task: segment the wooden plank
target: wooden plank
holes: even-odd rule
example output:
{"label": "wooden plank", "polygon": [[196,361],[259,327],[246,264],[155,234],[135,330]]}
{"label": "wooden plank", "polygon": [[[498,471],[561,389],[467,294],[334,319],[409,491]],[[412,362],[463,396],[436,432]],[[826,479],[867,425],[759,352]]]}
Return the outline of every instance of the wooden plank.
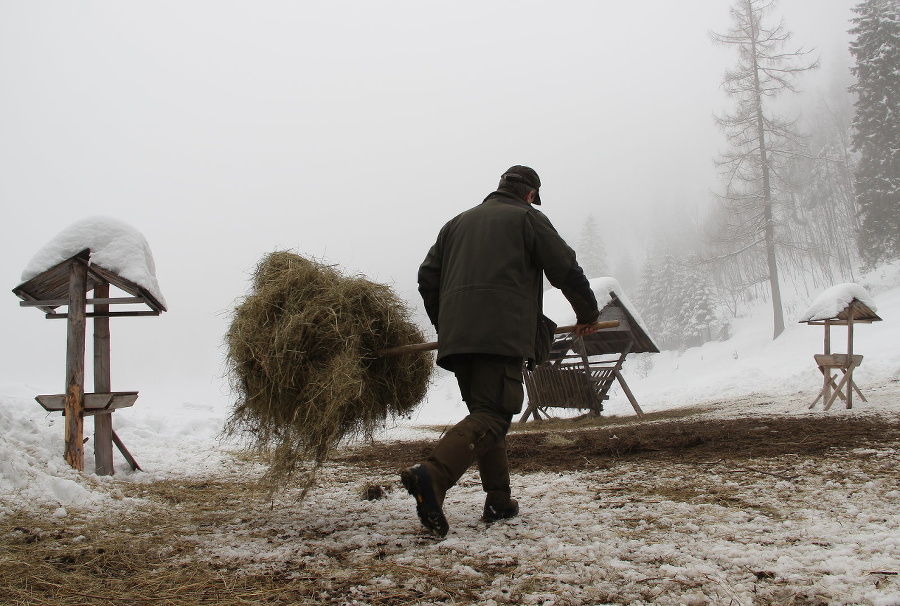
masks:
{"label": "wooden plank", "polygon": [[[847,334],[848,338],[847,353],[848,357],[852,360],[853,356],[853,329],[855,308],[853,303],[859,303],[855,298],[847,310]],[[853,395],[852,382],[852,377],[846,388],[847,392],[846,397],[846,409],[852,409],[852,399]],[[867,307],[863,306],[865,309],[869,309]],[[847,372],[851,372],[849,368]]]}
{"label": "wooden plank", "polygon": [[[830,400],[831,390],[833,383],[830,372],[823,369],[824,381],[822,395],[825,401]],[[825,321],[825,332],[824,351],[826,355],[831,355],[831,324],[829,321]]]}
{"label": "wooden plank", "polygon": [[847,382],[848,381],[852,380],[852,372],[855,366],[852,363],[847,369],[828,401],[824,404],[824,410],[829,410],[840,392]]}
{"label": "wooden plank", "polygon": [[[83,402],[85,414],[92,411],[111,410],[132,406],[138,397],[138,392],[133,391],[129,392],[91,393],[83,393]],[[40,395],[35,398],[48,412],[65,412],[65,394],[52,394],[50,395]]]}
{"label": "wooden plank", "polygon": [[[603,411],[603,401],[606,390],[603,385],[594,384],[592,389],[587,390],[588,399],[587,406],[589,412],[598,415]],[[589,376],[590,362],[589,357],[587,353],[584,338],[575,338],[578,345],[578,354],[580,355],[582,365],[581,372],[590,385],[590,374]],[[617,327],[619,321],[615,321]],[[598,390],[602,392],[598,394]]]}
{"label": "wooden plank", "polygon": [[[100,393],[111,393],[110,346],[110,331],[109,318],[100,316],[93,319],[94,332],[93,337],[94,371],[94,391]],[[112,432],[112,413],[95,415],[94,420],[94,439],[95,473],[101,476],[114,475]],[[95,301],[109,300],[109,284],[105,283],[94,287],[94,293]],[[95,313],[101,314],[109,311],[109,303],[95,304],[94,309]]]}
{"label": "wooden plank", "polygon": [[[839,320],[831,319],[826,321],[819,321],[815,320],[806,322],[808,325],[815,326],[823,326],[827,323],[833,326],[843,326],[847,325],[847,320]],[[854,319],[854,324],[861,324],[859,323],[870,324],[879,321],[881,321],[880,317],[879,319]]]}
{"label": "wooden plank", "polygon": [[623,377],[620,371],[616,369],[616,376],[626,396],[632,405],[638,417],[639,418],[643,418],[644,414],[637,401]]}
{"label": "wooden plank", "polygon": [[[85,314],[85,318],[106,317],[127,317],[150,316],[159,316],[161,312],[155,311],[135,311],[131,312],[110,312],[102,313],[90,312]],[[64,319],[68,318],[68,313],[49,313],[45,315],[45,319]]]}
{"label": "wooden plank", "polygon": [[[12,291],[21,298],[25,300],[24,302],[32,301],[36,300],[27,293],[19,290]],[[46,313],[54,313],[54,307],[44,306],[40,306],[39,308]],[[65,301],[68,303],[68,300]]]}
{"label": "wooden plank", "polygon": [[87,266],[85,261],[77,259],[70,265],[69,278],[69,314],[67,329],[66,383],[64,411],[65,417],[65,459],[71,466],[79,471],[84,470],[83,436],[85,341],[86,328],[85,313]]}
{"label": "wooden plank", "polygon": [[[143,297],[129,297],[99,298],[98,297],[86,299],[86,305],[93,305],[128,304],[143,304],[147,302]],[[51,300],[27,300],[19,302],[20,307],[56,307],[68,305],[68,299],[53,299]]]}
{"label": "wooden plank", "polygon": [[114,474],[112,432],[112,412],[105,412],[101,414],[94,414],[94,445],[95,473],[99,476],[108,476]]}
{"label": "wooden plank", "polygon": [[103,268],[97,265],[92,265],[90,271],[98,277],[99,281],[105,281],[132,295],[143,297],[147,305],[156,312],[167,311],[166,307],[152,295],[149,291],[133,282],[121,276]]}
{"label": "wooden plank", "polygon": [[131,467],[132,471],[143,471],[117,434],[112,430],[112,439],[114,443]]}
{"label": "wooden plank", "polygon": [[814,359],[817,365],[822,367],[847,368],[851,363],[858,366],[862,363],[863,357],[862,355],[843,354],[833,354],[829,355],[819,354],[815,354]]}

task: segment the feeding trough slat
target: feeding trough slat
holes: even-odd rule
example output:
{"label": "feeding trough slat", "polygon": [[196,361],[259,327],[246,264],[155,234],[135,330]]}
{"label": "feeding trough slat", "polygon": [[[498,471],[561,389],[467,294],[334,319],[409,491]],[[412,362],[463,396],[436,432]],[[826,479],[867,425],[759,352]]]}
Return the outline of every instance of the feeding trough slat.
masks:
{"label": "feeding trough slat", "polygon": [[[138,396],[138,392],[134,391],[126,392],[96,393],[85,393],[83,399],[85,414],[89,411],[108,410],[113,410],[132,406],[135,402]],[[64,411],[65,394],[51,394],[49,395],[39,395],[35,398],[41,405],[46,410],[50,412]]]}

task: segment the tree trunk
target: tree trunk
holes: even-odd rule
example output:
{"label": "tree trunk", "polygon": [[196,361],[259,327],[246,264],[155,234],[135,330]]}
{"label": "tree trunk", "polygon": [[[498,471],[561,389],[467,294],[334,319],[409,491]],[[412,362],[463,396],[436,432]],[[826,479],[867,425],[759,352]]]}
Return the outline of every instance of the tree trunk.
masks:
{"label": "tree trunk", "polygon": [[[764,232],[769,281],[772,301],[774,330],[773,339],[778,337],[784,331],[784,323],[777,263],[776,254],[774,221],[771,190],[771,179],[765,135],[766,132],[762,109],[762,93],[759,76],[759,65],[757,60],[756,41],[756,31],[754,31],[753,41],[754,71],[754,80],[756,100],[756,116],[760,162],[763,184],[764,224]],[[755,23],[751,12],[751,22]]]}

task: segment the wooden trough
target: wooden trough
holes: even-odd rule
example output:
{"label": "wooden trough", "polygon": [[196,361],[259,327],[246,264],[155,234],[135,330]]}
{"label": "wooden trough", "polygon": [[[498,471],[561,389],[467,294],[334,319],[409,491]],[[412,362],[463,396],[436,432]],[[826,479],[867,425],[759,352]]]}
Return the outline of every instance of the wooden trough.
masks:
{"label": "wooden trough", "polygon": [[608,392],[617,380],[639,418],[644,414],[620,371],[628,353],[658,353],[659,349],[619,297],[611,291],[611,299],[601,311],[599,321],[617,321],[617,326],[600,330],[583,338],[576,337],[573,333],[559,335],[552,345],[549,360],[531,371],[525,371],[525,384],[528,403],[520,421],[525,422],[531,417],[538,420],[547,415],[550,408],[576,409],[584,411],[590,416],[598,416],[603,409],[603,402],[609,398]]}
{"label": "wooden trough", "polygon": [[[61,411],[65,418],[65,457],[72,467],[80,471],[84,470],[83,435],[83,418],[93,415],[95,427],[94,442],[96,475],[109,475],[113,474],[112,445],[116,445],[133,469],[140,468],[112,428],[112,413],[117,409],[133,405],[138,395],[136,391],[115,392],[111,391],[109,318],[127,316],[156,316],[167,309],[148,290],[115,273],[89,262],[90,250],[86,249],[14,288],[12,292],[22,299],[19,306],[39,308],[47,319],[67,319],[66,389],[64,394],[38,395],[36,399],[46,411]],[[84,392],[86,318],[93,318],[94,393]],[[140,305],[149,309],[110,311],[111,305]],[[114,286],[129,296],[110,298],[110,286]],[[93,298],[87,298],[88,291],[93,291]],[[67,307],[65,312],[57,311],[61,307]]]}

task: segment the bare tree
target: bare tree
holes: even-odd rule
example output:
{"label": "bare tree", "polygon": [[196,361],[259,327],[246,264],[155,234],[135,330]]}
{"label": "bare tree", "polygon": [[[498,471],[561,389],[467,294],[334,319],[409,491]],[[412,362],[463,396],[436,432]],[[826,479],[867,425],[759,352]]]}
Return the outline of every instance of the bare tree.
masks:
{"label": "bare tree", "polygon": [[819,62],[806,59],[810,52],[801,48],[791,51],[785,50],[791,35],[781,22],[773,28],[764,23],[764,19],[773,9],[775,0],[737,0],[731,9],[732,26],[727,34],[711,34],[715,42],[737,48],[738,63],[724,75],[723,87],[736,102],[733,112],[717,118],[717,122],[726,134],[728,149],[717,161],[725,182],[725,191],[722,197],[729,211],[722,242],[727,245],[723,257],[751,255],[759,259],[758,276],[749,278],[747,283],[755,283],[762,279],[768,280],[773,308],[775,338],[784,330],[784,324],[777,257],[777,230],[779,218],[776,207],[782,193],[780,167],[784,160],[794,155],[801,142],[793,127],[795,122],[778,116],[772,111],[772,100],[784,91],[796,92],[795,82],[798,75],[817,66]]}

